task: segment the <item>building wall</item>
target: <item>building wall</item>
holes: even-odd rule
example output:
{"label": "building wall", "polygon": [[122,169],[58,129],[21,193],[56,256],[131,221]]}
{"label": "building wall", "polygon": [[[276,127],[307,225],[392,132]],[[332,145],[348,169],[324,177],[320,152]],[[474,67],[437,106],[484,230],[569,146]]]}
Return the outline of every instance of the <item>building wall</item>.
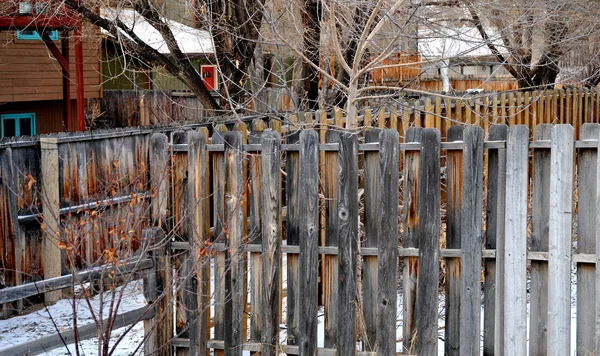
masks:
{"label": "building wall", "polygon": [[[47,101],[24,102],[0,103],[0,115],[4,114],[23,113],[36,113],[36,134],[42,134],[53,133],[66,131],[63,125],[63,104],[62,100],[45,100]],[[73,122],[76,122],[76,100],[72,100],[71,113]]]}
{"label": "building wall", "polygon": [[[62,87],[62,70],[60,65],[49,51],[41,40],[17,40],[15,31],[0,31],[0,102],[17,102],[51,100],[61,100],[63,96]],[[101,69],[100,46],[99,38],[93,29],[84,29],[84,72],[85,98],[101,98]],[[76,97],[76,84],[74,40],[70,38],[70,48],[71,88],[72,98]],[[60,41],[55,42],[60,49]]]}

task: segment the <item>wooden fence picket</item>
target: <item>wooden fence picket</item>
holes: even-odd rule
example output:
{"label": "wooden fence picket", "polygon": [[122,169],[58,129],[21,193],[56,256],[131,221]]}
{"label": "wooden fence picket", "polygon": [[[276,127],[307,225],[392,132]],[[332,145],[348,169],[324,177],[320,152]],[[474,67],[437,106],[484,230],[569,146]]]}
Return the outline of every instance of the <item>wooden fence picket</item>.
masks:
{"label": "wooden fence picket", "polygon": [[261,228],[262,246],[262,311],[255,310],[252,312],[262,314],[262,321],[261,356],[278,355],[280,315],[280,307],[281,259],[281,201],[280,192],[281,186],[280,171],[280,136],[276,131],[268,130],[261,135],[261,146],[262,150],[261,161],[261,204],[262,224]]}
{"label": "wooden fence picket", "polygon": [[[532,223],[531,252],[548,252],[549,197],[550,191],[550,148],[535,148],[533,154],[534,160],[532,197],[533,201],[532,212]],[[540,355],[545,355],[547,351],[548,292],[548,270],[547,261],[531,261],[530,320],[530,354],[535,356]],[[534,140],[550,140],[552,125],[542,124],[535,127]]]}
{"label": "wooden fence picket", "polygon": [[550,180],[550,203],[548,277],[548,355],[567,355],[570,351],[570,330],[571,322],[570,318],[571,292],[570,278],[571,270],[571,238],[572,214],[572,203],[574,136],[573,126],[569,125],[555,125],[552,129],[551,171]]}
{"label": "wooden fence picket", "polygon": [[[366,151],[364,160],[365,164],[364,168],[365,172],[364,201],[364,230],[363,247],[370,248],[377,248],[378,240],[378,223],[377,218],[379,211],[378,187],[379,181],[379,153],[376,151]],[[364,324],[363,341],[366,351],[374,351],[377,344],[377,288],[378,282],[377,277],[378,273],[377,256],[363,256],[362,261],[362,307]],[[365,143],[378,143],[381,130],[377,129],[368,129],[365,133]]]}
{"label": "wooden fence picket", "polygon": [[[461,249],[461,228],[462,230],[461,218],[463,207],[462,187],[463,175],[463,152],[456,150],[448,150],[446,159],[447,175],[446,184],[447,190],[446,197],[447,201],[446,222],[446,247],[450,249]],[[455,355],[459,355],[460,348],[460,335],[461,331],[460,324],[461,275],[461,259],[457,257],[446,259],[446,291],[445,334],[444,353],[450,356]],[[447,137],[447,142],[463,141],[464,126],[453,126],[448,130]]]}
{"label": "wooden fence picket", "polygon": [[[577,224],[577,253],[584,254],[594,254],[596,249],[596,224],[597,208],[596,203],[598,172],[597,168],[598,154],[598,148],[580,148],[577,153],[578,161],[577,165],[579,171],[578,188],[579,186]],[[596,283],[595,279],[596,267],[593,263],[577,263],[577,299],[576,350],[578,354],[592,354],[596,348],[595,341],[595,323],[597,312],[595,307],[596,293]],[[585,123],[581,128],[580,136],[582,140],[597,140],[600,136],[600,124]]]}
{"label": "wooden fence picket", "polygon": [[[329,152],[324,152],[324,171],[323,188],[325,211],[324,215],[325,219],[325,246],[338,247],[339,243],[338,206],[338,167],[339,153],[334,151]],[[332,348],[337,344],[336,337],[338,329],[338,255],[323,255],[323,301],[325,309],[324,344],[325,348]],[[328,131],[325,138],[326,143],[340,143],[340,131]]]}
{"label": "wooden fence picket", "polygon": [[469,126],[463,131],[463,169],[462,184],[461,240],[461,256],[460,264],[461,268],[460,333],[460,355],[471,355],[480,353],[481,276],[481,268],[482,222],[483,216],[482,212],[483,194],[483,147],[484,133],[481,127]]}
{"label": "wooden fence picket", "polygon": [[[419,199],[418,184],[420,177],[419,169],[420,165],[420,151],[405,151],[404,156],[404,184],[403,209],[404,235],[403,248],[418,248],[419,244],[418,223],[419,221],[418,210]],[[414,335],[416,324],[416,318],[415,314],[417,291],[417,282],[419,274],[419,267],[418,258],[413,256],[404,258],[403,275],[403,351],[408,352],[413,349],[414,343]],[[415,142],[420,143],[423,131],[422,128],[412,128],[407,131],[406,142]]]}
{"label": "wooden fence picket", "polygon": [[[504,233],[505,188],[506,168],[506,147],[488,150],[488,170],[485,243],[485,248],[496,250],[498,241],[503,239]],[[496,252],[496,259],[486,259],[484,263],[484,325],[483,352],[484,356],[494,355],[495,344],[499,344],[497,348],[502,349],[501,338],[496,338],[496,331],[502,334],[502,321],[495,315],[502,315],[504,306],[502,302],[503,296],[496,291],[502,290],[501,283],[503,283],[501,265],[501,255]],[[490,129],[489,137],[490,141],[506,141],[508,129],[507,125],[493,125]]]}
{"label": "wooden fence picket", "polygon": [[502,274],[498,274],[503,278],[500,292],[503,296],[502,302],[508,307],[503,308],[503,314],[498,316],[503,323],[501,340],[502,350],[497,350],[497,354],[512,355],[526,355],[526,330],[526,300],[527,230],[527,175],[529,129],[524,126],[517,125],[509,128],[507,143],[506,188],[505,219],[505,232],[504,239],[497,241],[497,255],[502,254],[501,264]]}
{"label": "wooden fence picket", "polygon": [[[337,346],[337,352],[341,355],[352,355],[356,353],[356,318],[358,302],[357,297],[357,272],[359,207],[358,200],[358,140],[356,134],[346,133],[341,136],[339,148],[337,196],[338,200],[339,253],[338,258],[339,267],[338,292],[338,320],[344,319],[342,323],[338,321]],[[395,130],[388,130],[395,133],[397,143],[397,134]]]}
{"label": "wooden fence picket", "polygon": [[438,299],[437,295],[439,276],[438,266],[439,254],[439,237],[441,221],[440,210],[440,133],[435,129],[423,129],[421,141],[420,166],[419,178],[425,181],[419,182],[418,191],[419,198],[418,209],[419,259],[419,282],[417,286],[417,300],[415,312],[417,336],[416,337],[415,350],[418,355],[431,355],[437,353],[438,311]]}
{"label": "wooden fence picket", "polygon": [[392,130],[383,130],[379,136],[379,190],[377,196],[380,202],[380,208],[377,219],[378,231],[378,295],[377,348],[377,352],[382,355],[389,355],[396,353],[396,330],[397,288],[396,277],[397,273],[398,221],[398,204],[399,200],[398,179],[398,165],[399,149],[397,132]]}
{"label": "wooden fence picket", "polygon": [[226,322],[224,337],[225,356],[241,356],[242,354],[244,310],[244,275],[244,256],[242,247],[243,241],[243,212],[240,206],[245,205],[242,200],[242,135],[238,132],[226,132],[224,136],[225,154],[224,152],[226,177],[225,186],[225,240],[226,244],[225,259],[225,300],[224,315]]}
{"label": "wooden fence picket", "polygon": [[317,304],[318,244],[318,144],[318,134],[312,130],[304,130],[300,134],[299,181],[299,194],[300,198],[299,225],[300,250],[299,273],[299,292],[302,297],[299,301],[300,330],[299,347],[300,354],[315,355],[317,350]]}

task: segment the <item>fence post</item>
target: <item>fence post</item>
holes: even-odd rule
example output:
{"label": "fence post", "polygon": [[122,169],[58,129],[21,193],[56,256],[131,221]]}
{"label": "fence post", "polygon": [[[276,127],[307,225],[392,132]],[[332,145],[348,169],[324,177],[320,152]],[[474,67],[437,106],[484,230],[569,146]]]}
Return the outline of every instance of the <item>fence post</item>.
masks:
{"label": "fence post", "polygon": [[[596,222],[597,210],[596,201],[598,175],[597,170],[598,148],[585,148],[578,151],[579,183],[580,191],[585,192],[577,197],[579,209],[578,214],[577,247],[578,253],[594,254],[596,249]],[[595,309],[596,291],[595,282],[596,265],[587,263],[578,263],[577,268],[577,334],[576,349],[579,354],[590,353],[597,349],[594,341],[597,310]],[[600,124],[591,124],[587,123],[582,125],[580,136],[582,140],[599,138],[600,130]]]}
{"label": "fence post", "polygon": [[481,127],[471,126],[464,129],[464,137],[462,193],[461,230],[461,273],[462,277],[461,286],[460,317],[460,333],[461,355],[469,355],[480,354],[480,325],[481,303],[481,254],[482,232],[483,168],[483,150],[484,132]]}
{"label": "fence post", "polygon": [[439,273],[438,269],[439,257],[439,237],[441,220],[439,207],[441,202],[440,191],[440,132],[436,129],[424,129],[422,134],[420,160],[420,170],[419,175],[422,179],[418,188],[418,195],[423,198],[419,200],[418,208],[419,260],[419,282],[417,288],[417,300],[415,313],[417,334],[416,339],[416,355],[433,355],[437,353],[438,309],[438,287]]}
{"label": "fence post", "polygon": [[555,125],[552,130],[551,174],[550,179],[550,195],[549,248],[548,273],[549,277],[548,286],[548,355],[566,355],[570,353],[571,299],[570,274],[571,260],[571,238],[572,210],[573,159],[574,147],[574,131],[572,125]]}
{"label": "fence post", "polygon": [[262,134],[261,141],[262,152],[261,157],[261,206],[262,224],[261,228],[262,244],[262,298],[262,319],[261,356],[277,355],[277,347],[279,343],[279,327],[280,323],[279,312],[281,268],[281,206],[280,191],[281,187],[280,170],[280,136],[276,131],[268,130]]}
{"label": "fence post", "polygon": [[499,241],[497,255],[502,254],[502,289],[498,292],[503,294],[505,306],[504,313],[500,317],[503,324],[503,332],[502,339],[503,350],[497,350],[496,354],[509,355],[525,355],[527,351],[526,344],[526,281],[527,251],[527,210],[528,172],[528,155],[529,131],[527,127],[520,125],[509,127],[507,144],[506,187],[505,232],[505,238]]}
{"label": "fence post", "polygon": [[[44,229],[43,228],[42,261],[42,265],[44,269],[44,279],[48,279],[60,276],[62,263],[61,252],[59,245],[61,237],[60,230],[60,208],[59,185],[59,170],[58,139],[55,137],[40,137],[42,185],[42,205]],[[61,291],[45,292],[45,303],[51,303],[60,299],[61,295]]]}
{"label": "fence post", "polygon": [[244,309],[244,262],[242,248],[243,221],[242,202],[242,137],[239,132],[228,132],[224,134],[225,154],[225,225],[226,229],[225,274],[225,299],[224,319],[226,325],[224,339],[226,356],[241,356],[242,354]]}
{"label": "fence post", "polygon": [[305,130],[300,133],[300,145],[299,184],[300,208],[298,217],[299,223],[300,251],[300,267],[299,271],[300,291],[301,298],[299,307],[300,323],[300,338],[299,351],[301,355],[316,355],[317,349],[317,304],[318,287],[317,283],[318,267],[318,159],[318,134],[312,130]]}
{"label": "fence post", "polygon": [[[506,148],[488,150],[488,174],[485,248],[490,249],[496,249],[498,241],[504,238],[504,223],[506,168]],[[504,306],[496,290],[501,288],[502,278],[500,258],[502,254],[496,253],[496,259],[486,259],[484,263],[485,276],[484,289],[484,333],[483,350],[484,356],[494,355],[495,344],[500,342],[501,338],[495,339],[495,332],[502,326],[501,319],[495,317]],[[493,125],[490,130],[489,137],[490,141],[506,141],[508,129],[507,125]]]}
{"label": "fence post", "polygon": [[[550,148],[535,148],[533,154],[533,191],[532,222],[531,251],[536,252],[548,252],[548,239],[550,179]],[[530,320],[530,344],[529,348],[530,354],[535,356],[547,354],[548,289],[548,266],[547,261],[531,261]],[[534,128],[534,140],[550,140],[553,125],[547,124],[540,124]]]}
{"label": "fence post", "polygon": [[[341,137],[338,164],[338,202],[339,252],[338,261],[339,265],[338,304],[338,317],[343,316],[344,322],[338,324],[337,344],[338,348],[337,352],[341,355],[353,355],[356,351],[356,310],[358,302],[357,297],[357,280],[358,224],[359,215],[358,210],[358,147],[356,134],[346,133]],[[396,148],[398,141],[396,130],[388,130],[395,134]]]}
{"label": "fence post", "polygon": [[379,136],[379,189],[377,194],[381,207],[377,222],[379,228],[378,233],[378,299],[377,303],[379,312],[377,327],[377,352],[382,355],[391,355],[396,353],[396,320],[397,298],[398,231],[399,179],[399,156],[398,133],[393,130],[383,130]]}
{"label": "fence post", "polygon": [[172,284],[170,256],[170,247],[162,229],[158,227],[143,229],[143,243],[147,246],[154,262],[154,275],[144,279],[144,293],[148,303],[154,306],[155,310],[155,314],[153,318],[144,321],[144,329],[146,337],[144,344],[144,351],[146,355],[170,356],[172,352],[171,342],[173,337]]}

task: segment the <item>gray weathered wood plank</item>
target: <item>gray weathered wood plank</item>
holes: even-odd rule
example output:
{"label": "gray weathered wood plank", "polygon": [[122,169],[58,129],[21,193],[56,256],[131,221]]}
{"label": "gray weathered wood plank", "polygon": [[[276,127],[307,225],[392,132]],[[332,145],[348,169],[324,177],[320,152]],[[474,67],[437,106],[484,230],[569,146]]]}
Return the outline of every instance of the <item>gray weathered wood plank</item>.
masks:
{"label": "gray weathered wood plank", "polygon": [[479,354],[480,350],[481,278],[482,214],[483,194],[483,148],[484,132],[481,127],[469,126],[464,131],[463,170],[462,185],[461,240],[461,274],[460,327],[460,355],[472,355]]}
{"label": "gray weathered wood plank", "polygon": [[[338,214],[338,160],[339,152],[324,152],[324,178],[323,183],[324,187],[323,191],[325,199],[325,245],[332,247],[339,247],[340,230]],[[327,348],[333,348],[337,343],[336,337],[338,329],[338,255],[322,255],[323,265],[322,287],[323,289],[323,299],[325,315],[324,336],[324,346]],[[339,143],[340,139],[340,132],[331,130],[326,132],[326,142],[331,143]]]}
{"label": "gray weathered wood plank", "polygon": [[[446,166],[447,164],[446,225],[446,247],[452,249],[461,249],[461,218],[463,202],[463,152],[457,150],[447,151]],[[460,350],[460,309],[461,287],[461,262],[460,258],[446,258],[446,293],[445,332],[444,353],[450,356],[459,354]],[[448,129],[447,136],[447,142],[459,141],[463,141],[464,126],[452,126]]]}
{"label": "gray weathered wood plank", "polygon": [[[594,254],[596,250],[596,220],[597,210],[596,201],[598,173],[597,168],[598,152],[597,148],[581,148],[578,153],[579,178],[578,182],[580,194],[578,195],[577,252],[585,254]],[[596,268],[593,264],[579,263],[577,267],[577,324],[576,349],[577,355],[583,356],[591,354],[596,350],[595,335],[596,316],[597,312],[595,307],[596,293],[596,282],[595,278]],[[581,126],[580,139],[585,140],[596,140],[600,134],[600,124],[593,124],[587,123]]]}
{"label": "gray weathered wood plank", "polygon": [[[224,156],[223,152],[214,152],[211,154],[212,176],[213,223],[214,231],[212,243],[225,243],[226,236],[223,232],[223,225],[225,221],[225,176]],[[224,339],[225,327],[224,317],[225,295],[225,252],[217,252],[214,258],[214,277],[215,281],[214,304],[214,313],[213,317],[214,325],[214,337],[220,339]],[[212,136],[212,143],[224,143],[223,132],[217,127]]]}
{"label": "gray weathered wood plank", "polygon": [[225,190],[225,203],[226,241],[228,248],[225,253],[225,292],[226,298],[224,312],[225,325],[225,356],[242,356],[241,346],[243,342],[243,319],[244,307],[243,303],[244,297],[244,264],[242,244],[243,233],[242,226],[242,211],[241,207],[242,201],[242,158],[241,143],[242,137],[239,132],[228,132],[224,134],[225,148],[225,169],[226,173]]}
{"label": "gray weathered wood plank", "polygon": [[570,353],[571,299],[570,273],[571,269],[571,242],[573,175],[574,131],[571,125],[555,125],[552,130],[551,174],[550,179],[550,220],[549,224],[548,299],[548,355],[566,355]]}
{"label": "gray weathered wood plank", "polygon": [[[488,150],[488,175],[485,242],[485,249],[496,249],[498,241],[504,233],[505,186],[506,168],[506,147],[501,148]],[[496,329],[501,325],[495,317],[498,310],[503,307],[496,298],[501,296],[497,293],[497,288],[502,279],[498,268],[499,264],[496,259],[486,259],[484,263],[484,271],[485,275],[484,288],[484,329],[483,352],[484,356],[489,356],[494,355]],[[506,140],[508,129],[507,125],[493,125],[490,129],[489,140]]]}
{"label": "gray weathered wood plank", "polygon": [[[61,276],[62,257],[59,247],[61,232],[60,216],[59,175],[59,160],[57,138],[53,137],[40,137],[42,184],[42,210],[44,214],[43,222],[45,226],[43,230],[42,257],[42,265],[44,269],[44,278],[47,279]],[[45,294],[45,301],[49,303],[57,301],[61,296],[60,291],[50,292]]]}
{"label": "gray weathered wood plank", "polygon": [[[363,246],[369,248],[377,248],[378,234],[378,222],[379,200],[377,197],[377,193],[379,182],[379,174],[378,151],[365,151],[365,156],[364,215],[364,231]],[[364,256],[362,260],[362,306],[364,325],[363,342],[366,351],[374,351],[376,344],[377,316],[377,286],[378,282],[377,277],[378,271],[377,256]],[[375,142],[379,143],[379,134],[381,130],[377,129],[368,129],[365,133],[365,142],[370,143]]]}
{"label": "gray weathered wood plank", "polygon": [[[403,215],[404,231],[403,248],[418,248],[419,244],[418,233],[418,190],[420,151],[405,151],[404,158],[404,180]],[[414,349],[414,342],[413,338],[416,325],[415,314],[419,264],[417,256],[404,258],[403,264],[403,351],[409,353]],[[406,132],[406,143],[420,145],[423,128],[409,128]]]}
{"label": "gray weathered wood plank", "polygon": [[301,147],[300,152],[299,179],[301,183],[299,187],[300,202],[299,221],[300,253],[299,269],[300,293],[301,297],[299,309],[300,321],[300,336],[299,340],[300,354],[305,355],[316,355],[317,345],[317,306],[318,244],[318,177],[318,134],[312,130],[305,130],[300,133],[300,141]]}
{"label": "gray weathered wood plank", "polygon": [[397,256],[398,237],[399,173],[399,165],[398,133],[393,130],[383,130],[379,136],[380,149],[379,154],[379,186],[377,194],[380,204],[380,210],[377,218],[379,230],[378,235],[378,298],[377,351],[379,355],[387,355],[394,354],[396,349],[396,320],[397,298],[397,267],[398,263]]}
{"label": "gray weathered wood plank", "polygon": [[419,282],[417,288],[417,300],[415,313],[417,333],[416,337],[415,350],[418,355],[432,355],[437,353],[437,341],[438,321],[439,239],[441,221],[440,210],[441,197],[440,190],[440,133],[435,129],[424,129],[422,135],[419,173],[420,181],[418,189],[418,195],[423,198],[419,200],[418,209],[419,220],[418,224],[419,242]]}
{"label": "gray weathered wood plank", "polygon": [[[538,252],[548,252],[549,205],[550,195],[550,147],[546,148],[535,148],[533,154],[533,191],[532,222],[531,251]],[[546,355],[547,351],[548,291],[548,266],[547,261],[531,261],[530,317],[530,355],[535,356]],[[551,140],[552,124],[542,124],[535,127],[534,140]]]}
{"label": "gray weathered wood plank", "polygon": [[[287,241],[287,246],[299,246],[300,242],[300,237],[299,233],[300,225],[299,215],[300,209],[299,156],[299,152],[286,152],[286,182],[285,186],[286,194],[287,210],[288,214],[286,223]],[[301,316],[299,312],[300,301],[299,296],[299,255],[287,255],[287,329],[288,327],[287,342],[290,345],[297,345],[299,341],[299,323]],[[296,143],[299,139],[299,132],[295,132],[288,135],[287,140],[288,143]]]}
{"label": "gray weathered wood plank", "polygon": [[496,354],[511,355],[526,355],[527,349],[526,306],[527,300],[526,296],[527,238],[528,145],[529,131],[527,127],[522,125],[509,127],[507,143],[506,188],[505,219],[505,238],[498,243],[499,253],[502,253],[503,302],[506,306],[502,317],[503,325],[503,338],[501,342],[503,349]]}
{"label": "gray weathered wood plank", "polygon": [[262,321],[261,356],[277,355],[279,341],[279,312],[281,265],[281,210],[280,191],[281,187],[280,172],[280,138],[278,133],[268,129],[262,134],[261,141],[262,148],[261,163],[261,189],[262,241],[262,294],[262,311]]}
{"label": "gray weathered wood plank", "polygon": [[356,351],[356,315],[358,303],[357,294],[357,267],[359,206],[358,205],[358,142],[356,134],[346,133],[341,137],[338,164],[338,196],[339,240],[339,283],[337,287],[339,296],[338,307],[338,316],[342,316],[343,322],[338,323],[337,348],[340,355],[354,355]]}

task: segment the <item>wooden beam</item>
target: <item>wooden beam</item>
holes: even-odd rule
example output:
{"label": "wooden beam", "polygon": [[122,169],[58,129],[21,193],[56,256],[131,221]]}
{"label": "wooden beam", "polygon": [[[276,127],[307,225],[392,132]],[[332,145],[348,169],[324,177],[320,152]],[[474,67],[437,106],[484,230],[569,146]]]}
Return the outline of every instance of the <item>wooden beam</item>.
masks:
{"label": "wooden beam", "polygon": [[76,17],[66,16],[45,16],[43,15],[27,16],[18,15],[20,16],[0,16],[0,30],[17,30],[41,28],[48,29],[59,29],[72,28],[76,26],[78,22]]}
{"label": "wooden beam", "polygon": [[83,48],[81,27],[81,23],[74,29],[75,45],[75,58],[76,70],[77,92],[77,130],[82,132],[86,130],[85,123],[85,115],[84,111],[85,107],[84,89],[83,58]]}

